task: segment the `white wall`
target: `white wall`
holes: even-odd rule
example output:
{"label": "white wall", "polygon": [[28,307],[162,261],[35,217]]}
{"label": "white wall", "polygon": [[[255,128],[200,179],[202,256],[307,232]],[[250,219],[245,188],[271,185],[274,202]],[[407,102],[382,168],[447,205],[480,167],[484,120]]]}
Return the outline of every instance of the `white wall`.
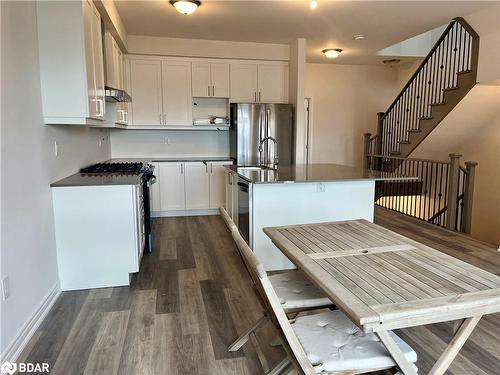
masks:
{"label": "white wall", "polygon": [[173,131],[131,130],[113,130],[111,133],[111,150],[113,158],[142,157],[177,157],[175,156],[225,157],[229,156],[229,131]]}
{"label": "white wall", "polygon": [[377,112],[385,111],[397,95],[397,69],[380,66],[344,65],[328,64],[306,64],[306,72],[305,89],[306,97],[312,97],[312,146],[311,160],[315,163],[332,163],[361,166],[362,162],[363,140],[363,133],[368,132],[375,134],[377,129]]}
{"label": "white wall", "polygon": [[128,35],[128,53],[133,54],[166,55],[177,56],[202,57],[223,58],[248,59],[281,60],[289,60],[289,46],[284,44],[256,43],[208,40],[159,37]]}
{"label": "white wall", "polygon": [[302,164],[306,163],[305,144],[306,146],[306,112],[304,98],[305,100],[305,78],[306,56],[306,39],[302,38],[298,38],[290,44],[289,79],[289,103],[293,105],[295,116],[295,162],[298,164]]}
{"label": "white wall", "polygon": [[[66,126],[55,127],[42,124],[40,81],[38,63],[35,4],[31,2],[1,2],[1,99],[1,177],[1,277],[10,276],[11,297],[1,304],[1,344],[2,358],[18,333],[45,297],[58,283],[50,183],[76,171],[82,166],[108,158],[110,154],[107,131],[96,130]],[[54,143],[59,141],[60,157],[54,157]],[[98,137],[106,139],[102,148],[98,147]]]}
{"label": "white wall", "polygon": [[472,224],[472,236],[491,243],[500,244],[500,165],[499,161],[500,139],[500,86],[476,85],[468,94],[415,150],[410,157],[440,160],[448,160],[448,153],[460,153],[464,156],[461,160],[462,164],[469,159],[479,163],[476,169],[476,179],[474,197]]}

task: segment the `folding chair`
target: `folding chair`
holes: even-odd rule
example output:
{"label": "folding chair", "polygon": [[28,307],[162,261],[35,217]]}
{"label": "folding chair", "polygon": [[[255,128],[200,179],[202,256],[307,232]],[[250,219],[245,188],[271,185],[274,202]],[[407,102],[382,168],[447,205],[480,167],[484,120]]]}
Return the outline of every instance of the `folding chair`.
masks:
{"label": "folding chair", "polygon": [[[285,359],[268,374],[276,375],[282,373],[291,362],[299,373],[308,375],[317,374],[347,374],[351,375],[394,368],[397,366],[390,354],[374,333],[363,333],[357,326],[353,324],[345,314],[338,310],[324,312],[313,315],[302,316],[290,322],[271,282],[262,265],[243,239],[236,227],[232,227],[231,232],[257,290],[257,294],[270,319],[277,326],[284,347],[288,354],[290,359]],[[395,334],[390,331],[390,334],[403,353],[412,364],[416,362],[417,356],[413,349]]]}

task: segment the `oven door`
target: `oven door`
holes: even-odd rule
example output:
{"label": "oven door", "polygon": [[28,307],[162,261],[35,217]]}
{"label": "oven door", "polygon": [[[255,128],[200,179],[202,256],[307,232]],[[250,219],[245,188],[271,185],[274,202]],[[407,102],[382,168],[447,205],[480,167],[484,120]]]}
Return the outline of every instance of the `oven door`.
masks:
{"label": "oven door", "polygon": [[249,184],[245,179],[239,178],[237,183],[238,187],[238,226],[240,233],[246,242],[250,245],[250,229],[249,206],[249,192],[250,188]]}

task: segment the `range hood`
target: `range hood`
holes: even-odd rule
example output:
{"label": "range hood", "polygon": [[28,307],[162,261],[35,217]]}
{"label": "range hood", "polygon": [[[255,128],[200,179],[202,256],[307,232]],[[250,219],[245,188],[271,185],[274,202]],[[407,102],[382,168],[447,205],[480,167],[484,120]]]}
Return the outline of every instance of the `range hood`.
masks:
{"label": "range hood", "polygon": [[105,97],[107,102],[130,102],[133,100],[130,96],[126,91],[118,89],[113,88],[109,86],[105,86]]}

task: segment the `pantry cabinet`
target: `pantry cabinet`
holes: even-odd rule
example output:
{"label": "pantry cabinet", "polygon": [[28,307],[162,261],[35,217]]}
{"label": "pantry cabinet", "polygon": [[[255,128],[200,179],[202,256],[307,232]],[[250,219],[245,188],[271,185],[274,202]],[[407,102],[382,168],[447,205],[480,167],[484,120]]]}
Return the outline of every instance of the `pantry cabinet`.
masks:
{"label": "pantry cabinet", "polygon": [[203,161],[183,162],[154,162],[155,168],[154,173],[157,178],[156,183],[152,185],[151,197],[152,210],[156,215],[167,214],[171,214],[177,211],[183,211],[185,215],[194,210],[214,210],[225,204],[226,198],[226,176],[224,166],[233,164],[232,160],[226,161],[207,162]]}
{"label": "pantry cabinet", "polygon": [[208,97],[229,98],[229,90],[230,72],[229,63],[209,62],[192,62],[192,97]]}
{"label": "pantry cabinet", "polygon": [[37,15],[38,47],[43,115],[45,124],[99,125],[103,123],[105,112],[104,70],[101,29],[101,18],[99,12],[90,0],[82,1],[58,2],[41,1],[37,3]]}
{"label": "pantry cabinet", "polygon": [[231,89],[231,102],[240,102],[281,103],[288,103],[288,86],[289,72],[288,63],[282,62],[272,62],[250,63],[232,63],[230,73]]}

